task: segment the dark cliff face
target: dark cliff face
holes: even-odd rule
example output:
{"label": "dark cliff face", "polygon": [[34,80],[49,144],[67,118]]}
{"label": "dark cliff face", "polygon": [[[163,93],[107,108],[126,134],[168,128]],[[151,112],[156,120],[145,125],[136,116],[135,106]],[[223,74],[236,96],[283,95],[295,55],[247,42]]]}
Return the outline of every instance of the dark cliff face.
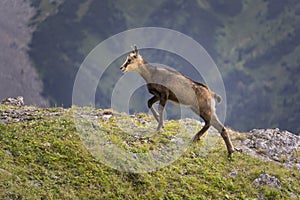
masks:
{"label": "dark cliff face", "polygon": [[5,0],[0,2],[0,60],[0,99],[20,95],[24,96],[26,100],[25,104],[32,104],[42,106],[48,106],[48,101],[42,96],[43,88],[43,84],[40,79],[27,54],[28,49],[28,45],[31,39],[31,35],[34,30],[33,27],[28,27],[29,20],[35,15],[35,9],[31,7],[29,1]]}

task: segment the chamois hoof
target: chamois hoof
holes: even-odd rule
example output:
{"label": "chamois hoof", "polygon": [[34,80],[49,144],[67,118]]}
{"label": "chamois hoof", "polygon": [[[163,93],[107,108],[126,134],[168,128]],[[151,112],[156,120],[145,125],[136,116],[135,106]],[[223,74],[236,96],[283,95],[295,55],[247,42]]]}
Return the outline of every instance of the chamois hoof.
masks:
{"label": "chamois hoof", "polygon": [[231,159],[233,155],[234,151],[235,150],[230,150],[232,151],[228,152],[228,158]]}
{"label": "chamois hoof", "polygon": [[200,141],[200,137],[196,136],[195,136],[192,141],[193,142],[195,142]]}
{"label": "chamois hoof", "polygon": [[162,128],[159,128],[158,127],[157,132],[164,132],[166,131]]}

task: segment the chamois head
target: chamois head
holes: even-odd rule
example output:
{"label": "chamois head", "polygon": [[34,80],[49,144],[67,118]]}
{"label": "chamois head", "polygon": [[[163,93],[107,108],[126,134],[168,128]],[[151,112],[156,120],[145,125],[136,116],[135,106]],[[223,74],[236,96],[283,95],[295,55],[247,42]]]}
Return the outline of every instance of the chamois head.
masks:
{"label": "chamois head", "polygon": [[140,65],[143,65],[145,63],[140,55],[139,56],[138,50],[136,46],[135,45],[133,51],[129,53],[125,61],[120,68],[123,73],[131,71],[137,71]]}

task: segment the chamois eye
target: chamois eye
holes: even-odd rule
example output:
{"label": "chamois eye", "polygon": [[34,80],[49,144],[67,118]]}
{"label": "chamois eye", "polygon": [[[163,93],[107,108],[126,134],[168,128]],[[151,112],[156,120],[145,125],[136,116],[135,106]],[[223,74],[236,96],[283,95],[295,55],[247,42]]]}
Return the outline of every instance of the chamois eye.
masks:
{"label": "chamois eye", "polygon": [[130,63],[131,61],[131,59],[128,59],[127,63]]}
{"label": "chamois eye", "polygon": [[133,58],[137,58],[136,54],[135,56],[134,54]]}

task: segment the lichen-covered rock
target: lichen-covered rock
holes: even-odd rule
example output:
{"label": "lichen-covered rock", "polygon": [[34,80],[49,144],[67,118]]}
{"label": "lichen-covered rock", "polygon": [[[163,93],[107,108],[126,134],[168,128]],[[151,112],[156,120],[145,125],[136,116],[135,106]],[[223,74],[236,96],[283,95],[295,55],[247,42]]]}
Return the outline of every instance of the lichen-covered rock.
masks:
{"label": "lichen-covered rock", "polygon": [[281,188],[281,184],[279,179],[278,179],[274,176],[264,173],[262,174],[260,174],[259,177],[256,178],[253,182],[254,185],[259,186],[268,186],[272,188],[279,189]]}
{"label": "lichen-covered rock", "polygon": [[45,109],[41,109],[36,107],[30,106],[21,106],[15,107],[18,105],[13,105],[6,103],[3,104],[7,104],[6,105],[2,105],[2,107],[0,103],[0,123],[7,123],[5,124],[11,123],[15,123],[24,121],[37,120],[47,117],[57,116],[61,116],[63,114],[64,110],[63,108]]}
{"label": "lichen-covered rock", "polygon": [[243,133],[242,136],[235,140],[236,145],[236,149],[245,153],[259,157],[265,160],[278,162],[284,164],[287,168],[296,167],[300,170],[300,137],[287,131],[282,131],[276,128],[274,129],[254,129],[247,133]]}
{"label": "lichen-covered rock", "polygon": [[10,97],[5,99],[0,102],[3,104],[17,106],[23,106],[24,104],[24,98],[21,96],[19,96],[15,98]]}

